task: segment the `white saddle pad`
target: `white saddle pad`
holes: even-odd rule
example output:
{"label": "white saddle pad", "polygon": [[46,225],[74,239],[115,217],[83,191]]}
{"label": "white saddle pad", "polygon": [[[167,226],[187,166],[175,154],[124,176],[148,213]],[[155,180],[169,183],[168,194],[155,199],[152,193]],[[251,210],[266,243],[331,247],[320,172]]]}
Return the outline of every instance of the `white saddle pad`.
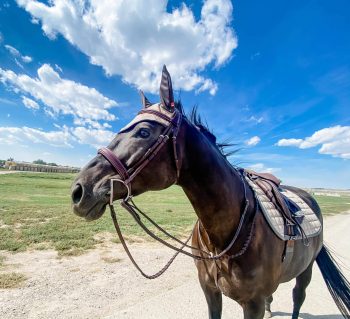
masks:
{"label": "white saddle pad", "polygon": [[[274,203],[272,203],[262,190],[248,178],[246,176],[246,180],[253,190],[256,196],[265,217],[267,221],[271,228],[278,237],[283,240],[297,240],[302,238],[302,234],[297,234],[296,236],[292,237],[285,234],[285,220],[282,214],[276,207]],[[281,193],[285,196],[290,199],[299,206],[300,210],[297,215],[301,217],[297,217],[301,227],[307,237],[312,237],[316,236],[320,233],[322,229],[322,225],[320,221],[314,212],[303,199],[293,192],[285,189],[281,189]]]}

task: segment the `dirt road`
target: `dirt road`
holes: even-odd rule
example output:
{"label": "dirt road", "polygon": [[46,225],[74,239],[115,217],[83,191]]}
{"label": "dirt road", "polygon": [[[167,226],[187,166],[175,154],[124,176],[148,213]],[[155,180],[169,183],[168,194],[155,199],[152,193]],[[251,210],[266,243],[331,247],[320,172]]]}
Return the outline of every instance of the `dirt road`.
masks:
{"label": "dirt road", "polygon": [[10,174],[15,173],[22,172],[24,171],[19,171],[5,170],[0,170],[0,175]]}
{"label": "dirt road", "polygon": [[[207,318],[206,302],[197,280],[193,261],[185,257],[180,257],[163,277],[152,281],[143,279],[132,266],[122,250],[118,245],[107,242],[100,247],[82,256],[58,258],[55,251],[40,251],[20,253],[13,255],[2,252],[7,258],[5,271],[9,270],[24,273],[29,278],[21,289],[0,290],[0,310],[1,318],[35,318],[86,319],[90,318],[123,319],[143,318],[144,319]],[[307,295],[300,318],[305,319],[340,319],[341,317],[328,292],[317,267],[314,267],[313,279],[307,291]],[[345,265],[349,268],[350,264],[350,214],[343,214],[325,219],[325,242],[340,255]],[[151,244],[136,244],[131,247],[141,264],[147,264],[149,270],[157,270],[168,259],[169,251]],[[293,282],[280,286],[274,297],[273,308],[274,318],[289,318],[292,309],[291,294]],[[243,318],[241,309],[234,301],[224,298],[223,319]],[[350,271],[345,273],[350,279]]]}

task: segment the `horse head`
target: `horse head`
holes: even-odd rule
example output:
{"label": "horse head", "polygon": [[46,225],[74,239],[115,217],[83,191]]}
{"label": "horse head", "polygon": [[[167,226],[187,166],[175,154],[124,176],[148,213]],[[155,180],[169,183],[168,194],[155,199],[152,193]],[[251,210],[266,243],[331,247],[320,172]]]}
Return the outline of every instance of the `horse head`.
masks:
{"label": "horse head", "polygon": [[[142,108],[138,115],[127,125],[119,131],[107,147],[100,150],[98,154],[81,170],[72,185],[72,205],[74,213],[89,220],[93,220],[102,216],[111,196],[113,200],[125,198],[131,195],[137,195],[150,190],[159,190],[167,188],[176,182],[179,175],[179,166],[181,150],[180,134],[182,113],[174,101],[171,77],[164,65],[160,87],[160,103],[152,104],[141,91]],[[111,189],[111,180],[119,181],[116,186]]]}

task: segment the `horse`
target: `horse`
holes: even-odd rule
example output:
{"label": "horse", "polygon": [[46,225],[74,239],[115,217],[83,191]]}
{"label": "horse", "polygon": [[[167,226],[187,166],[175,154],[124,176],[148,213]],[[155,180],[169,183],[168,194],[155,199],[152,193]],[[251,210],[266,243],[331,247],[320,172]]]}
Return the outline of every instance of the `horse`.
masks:
{"label": "horse", "polygon": [[[221,144],[216,142],[216,138],[203,123],[195,109],[190,116],[186,116],[180,103],[174,99],[170,74],[164,65],[160,88],[160,103],[152,104],[141,91],[142,110],[130,123],[117,134],[107,147],[103,149],[80,171],[72,185],[72,206],[74,213],[88,220],[95,220],[102,216],[110,200],[128,199],[148,191],[162,190],[174,184],[181,186],[193,207],[198,219],[192,234],[192,252],[198,272],[199,281],[207,302],[209,319],[220,319],[222,311],[222,293],[234,300],[242,307],[245,319],[259,319],[272,316],[271,307],[273,295],[280,283],[286,282],[295,278],[296,283],[293,292],[293,308],[292,319],[297,319],[306,295],[306,289],[311,280],[313,266],[316,261],[329,290],[342,315],[346,318],[350,318],[350,285],[324,244],[322,233],[309,239],[308,246],[301,240],[294,241],[294,250],[287,263],[283,258],[286,246],[285,242],[276,236],[267,223],[253,191],[242,176],[242,172],[229,162]],[[289,186],[281,186],[300,196],[315,213],[322,224],[322,216],[320,208],[314,198],[304,190]],[[116,186],[111,189],[111,181],[117,181]],[[207,257],[203,252],[209,253],[213,258]]]}

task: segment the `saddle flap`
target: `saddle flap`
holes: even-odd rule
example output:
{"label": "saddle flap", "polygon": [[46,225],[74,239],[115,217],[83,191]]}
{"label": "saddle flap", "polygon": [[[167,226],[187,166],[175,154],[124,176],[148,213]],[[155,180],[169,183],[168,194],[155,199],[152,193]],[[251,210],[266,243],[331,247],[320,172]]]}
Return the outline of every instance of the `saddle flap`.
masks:
{"label": "saddle flap", "polygon": [[277,177],[270,173],[259,173],[252,170],[246,169],[245,168],[245,172],[253,179],[261,178],[262,179],[273,182],[276,186],[280,186],[281,182],[281,180],[277,178]]}

